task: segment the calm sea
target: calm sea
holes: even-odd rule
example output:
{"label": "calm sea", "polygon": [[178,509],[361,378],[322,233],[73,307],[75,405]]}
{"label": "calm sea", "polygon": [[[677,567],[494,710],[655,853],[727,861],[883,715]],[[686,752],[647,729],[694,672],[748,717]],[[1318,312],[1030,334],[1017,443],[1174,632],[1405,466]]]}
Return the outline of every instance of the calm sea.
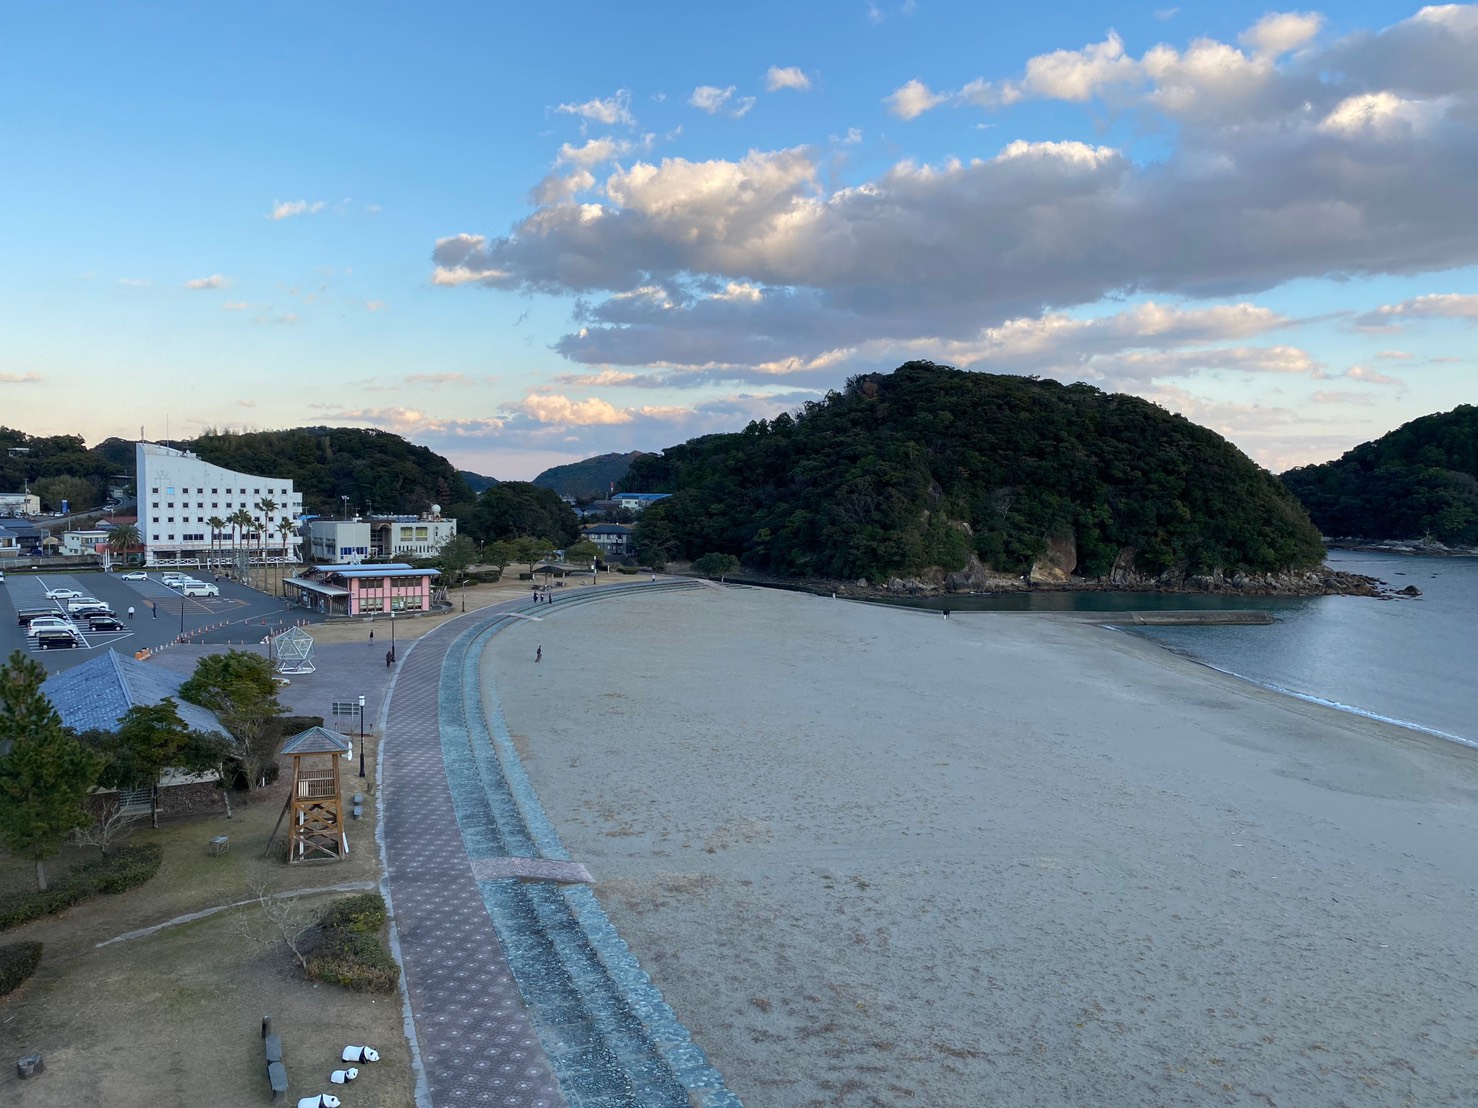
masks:
{"label": "calm sea", "polygon": [[1277,621],[1267,626],[1205,626],[1137,628],[1130,631],[1203,663],[1270,688],[1478,746],[1478,559],[1420,557],[1331,551],[1327,561],[1334,568],[1379,578],[1394,588],[1416,585],[1422,597],[1385,600],[1343,596],[1285,599],[1134,593],[1042,593],[913,602],[919,606],[958,610],[1113,611],[1167,609],[1267,608]]}
{"label": "calm sea", "polygon": [[1316,597],[1261,606],[1273,607],[1278,621],[1270,626],[1185,627],[1140,629],[1134,631],[1201,662],[1268,687],[1371,716],[1419,728],[1478,747],[1478,559],[1418,557],[1333,551],[1327,559],[1331,567],[1379,578],[1395,588],[1415,585],[1423,596],[1383,601],[1356,597]]}

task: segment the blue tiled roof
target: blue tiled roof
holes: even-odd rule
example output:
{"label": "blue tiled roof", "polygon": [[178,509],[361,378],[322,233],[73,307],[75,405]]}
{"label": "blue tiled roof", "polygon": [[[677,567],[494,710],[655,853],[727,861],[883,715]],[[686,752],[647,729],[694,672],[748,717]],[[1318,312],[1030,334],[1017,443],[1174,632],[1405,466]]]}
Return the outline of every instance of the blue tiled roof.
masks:
{"label": "blue tiled roof", "polygon": [[40,688],[59,713],[65,725],[78,731],[97,729],[115,730],[121,717],[134,705],[156,705],[166,697],[175,698],[181,719],[190,729],[223,734],[229,734],[213,712],[180,699],[178,690],[184,678],[111,649],[80,665],[52,676]]}

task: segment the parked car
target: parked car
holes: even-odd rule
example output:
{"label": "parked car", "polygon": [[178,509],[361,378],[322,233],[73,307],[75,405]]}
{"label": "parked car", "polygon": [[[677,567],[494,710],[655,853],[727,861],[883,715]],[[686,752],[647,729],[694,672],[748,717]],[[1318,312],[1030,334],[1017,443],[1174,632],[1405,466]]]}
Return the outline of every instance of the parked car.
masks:
{"label": "parked car", "polygon": [[144,581],[148,580],[148,574],[143,571],[130,571],[120,575],[120,580],[135,581]]}
{"label": "parked car", "polygon": [[82,593],[74,589],[63,587],[46,590],[45,595],[46,599],[57,600],[61,600],[74,599],[83,597]]}
{"label": "parked car", "polygon": [[89,630],[96,632],[114,632],[127,630],[125,625],[112,615],[93,615],[88,617]]}
{"label": "parked car", "polygon": [[73,617],[81,619],[90,619],[96,616],[116,616],[115,612],[106,604],[100,602],[95,604],[85,605],[79,608],[68,609]]}
{"label": "parked car", "polygon": [[32,639],[44,631],[76,631],[75,625],[71,621],[55,615],[36,617],[29,622],[27,633]]}
{"label": "parked car", "polygon": [[220,596],[220,589],[214,584],[192,580],[180,584],[179,589],[182,596]]}
{"label": "parked car", "polygon": [[0,571],[0,584],[3,584],[5,581],[5,575],[3,571]]}
{"label": "parked car", "polygon": [[19,625],[26,626],[34,619],[44,617],[56,617],[56,610],[50,607],[44,608],[32,608],[19,608],[17,613]]}
{"label": "parked car", "polygon": [[102,605],[105,603],[95,597],[82,595],[67,599],[65,605],[68,611],[74,612],[87,607]]}
{"label": "parked car", "polygon": [[60,630],[45,630],[36,635],[36,644],[39,649],[73,648],[79,646],[86,646],[86,642],[79,632]]}

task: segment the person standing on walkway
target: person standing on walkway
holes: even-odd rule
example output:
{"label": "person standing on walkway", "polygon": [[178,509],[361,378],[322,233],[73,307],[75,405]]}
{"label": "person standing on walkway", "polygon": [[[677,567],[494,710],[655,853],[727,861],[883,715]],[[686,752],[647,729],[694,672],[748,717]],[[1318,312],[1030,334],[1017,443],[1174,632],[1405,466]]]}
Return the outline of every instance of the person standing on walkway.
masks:
{"label": "person standing on walkway", "polygon": [[393,650],[387,650],[386,655],[386,665],[388,669],[392,666],[395,659]]}
{"label": "person standing on walkway", "polygon": [[129,606],[127,610],[128,619],[132,620],[135,614],[135,610],[133,606]]}
{"label": "person standing on walkway", "polygon": [[536,655],[535,659],[536,663],[541,662],[542,658],[542,645],[540,644],[536,650]]}
{"label": "person standing on walkway", "polygon": [[369,630],[369,642],[373,645],[374,637],[374,631],[372,627]]}
{"label": "person standing on walkway", "polygon": [[151,603],[151,608],[154,620],[158,618],[158,606],[156,601],[155,603]]}

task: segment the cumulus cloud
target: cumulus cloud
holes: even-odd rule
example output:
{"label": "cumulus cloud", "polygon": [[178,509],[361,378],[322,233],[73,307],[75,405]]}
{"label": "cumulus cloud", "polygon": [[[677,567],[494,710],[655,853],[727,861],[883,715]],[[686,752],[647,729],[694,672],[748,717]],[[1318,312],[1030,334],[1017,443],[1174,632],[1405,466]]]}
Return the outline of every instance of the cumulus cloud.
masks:
{"label": "cumulus cloud", "polygon": [[771,66],[767,71],[765,77],[765,88],[767,92],[774,92],[783,89],[790,89],[798,91],[808,91],[811,87],[811,79],[798,67],[782,67]]}
{"label": "cumulus cloud", "polygon": [[298,200],[284,202],[276,201],[266,218],[273,221],[278,221],[296,216],[320,213],[326,209],[327,205],[325,201],[313,201]]}
{"label": "cumulus cloud", "polygon": [[[896,354],[1020,366],[1030,323],[1049,329],[1055,342],[1104,333],[1065,312],[1113,296],[1174,301],[1248,296],[1296,279],[1414,274],[1478,263],[1478,65],[1478,9],[1427,9],[1382,31],[1325,42],[1316,16],[1286,13],[1262,19],[1232,44],[1205,39],[1130,56],[1118,38],[1030,59],[1020,75],[941,92],[913,80],[888,97],[889,110],[905,120],[944,103],[1004,105],[1033,97],[1123,103],[1164,126],[1150,161],[1130,151],[1079,141],[1008,141],[980,157],[924,163],[906,159],[863,179],[840,180],[826,152],[803,146],[700,161],[674,157],[606,166],[602,148],[561,160],[595,178],[576,191],[560,186],[503,234],[453,233],[434,243],[432,282],[573,297],[574,325],[554,346],[564,357],[603,370],[646,366],[683,380],[756,380],[801,373],[808,383]],[[1322,373],[1308,354],[1289,345],[1262,347],[1231,334],[1179,345],[1127,344],[1083,354],[1070,343],[1053,363],[1115,380],[1201,372]],[[1356,322],[1384,328],[1414,318],[1469,317],[1459,300],[1424,297],[1382,309]],[[730,103],[733,91],[706,86],[709,107]]]}
{"label": "cumulus cloud", "polygon": [[42,380],[42,375],[34,371],[29,371],[22,373],[0,372],[0,384],[13,384],[34,383]]}
{"label": "cumulus cloud", "polygon": [[606,99],[595,98],[585,102],[560,104],[554,110],[559,113],[575,115],[588,123],[592,122],[608,125],[621,124],[632,127],[636,126],[636,121],[629,109],[630,91],[623,89]]}
{"label": "cumulus cloud", "polygon": [[883,100],[892,114],[905,121],[914,119],[949,99],[947,95],[933,92],[922,82],[917,79],[911,79]]}
{"label": "cumulus cloud", "polygon": [[193,279],[186,282],[184,287],[193,290],[215,290],[227,288],[232,284],[232,280],[219,274],[215,274],[210,276]]}
{"label": "cumulus cloud", "polygon": [[632,149],[633,145],[630,141],[609,136],[590,138],[578,147],[567,143],[561,146],[556,163],[574,165],[587,170],[620,157]]}
{"label": "cumulus cloud", "polygon": [[1350,379],[1376,385],[1404,386],[1404,382],[1397,378],[1382,374],[1363,366],[1356,365],[1347,370],[1345,376]]}
{"label": "cumulus cloud", "polygon": [[722,89],[714,86],[700,86],[695,88],[688,101],[689,105],[714,116],[721,113],[737,118],[744,116],[755,104],[755,97],[735,97],[736,87],[732,85]]}

